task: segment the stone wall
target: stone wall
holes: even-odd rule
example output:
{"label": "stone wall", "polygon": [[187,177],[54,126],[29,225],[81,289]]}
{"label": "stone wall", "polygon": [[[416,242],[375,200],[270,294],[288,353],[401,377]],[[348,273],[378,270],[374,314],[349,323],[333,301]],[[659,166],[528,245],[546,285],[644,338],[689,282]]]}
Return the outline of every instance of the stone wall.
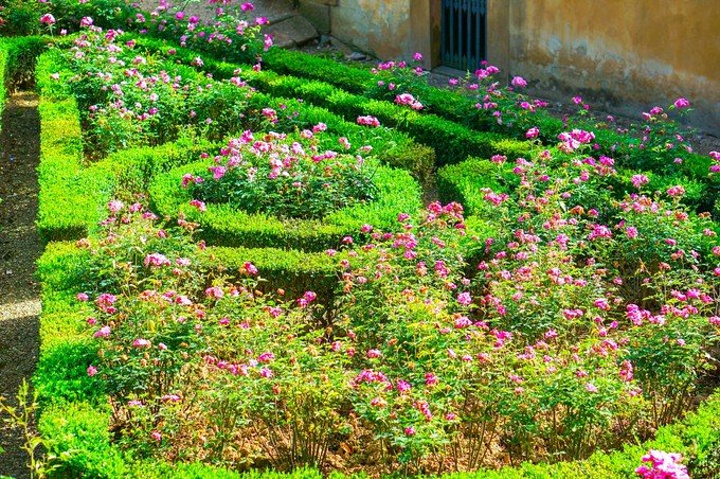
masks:
{"label": "stone wall", "polygon": [[[595,106],[629,116],[656,105],[665,106],[681,95],[690,99],[695,110],[689,117],[690,123],[720,137],[720,0],[506,0],[488,0],[488,58],[509,75],[522,75],[530,81],[532,93],[563,101],[578,93]],[[415,50],[425,53],[427,67],[439,66],[440,0],[300,0],[301,9],[312,18],[319,30],[382,59],[397,58],[409,59]]]}
{"label": "stone wall", "polygon": [[594,103],[620,113],[632,114],[655,105],[665,106],[679,96],[688,97],[696,110],[689,115],[691,123],[720,136],[720,0],[577,0],[570,2],[559,0],[511,0],[509,38],[510,74],[526,76],[536,92],[563,100],[575,93],[581,93]]}

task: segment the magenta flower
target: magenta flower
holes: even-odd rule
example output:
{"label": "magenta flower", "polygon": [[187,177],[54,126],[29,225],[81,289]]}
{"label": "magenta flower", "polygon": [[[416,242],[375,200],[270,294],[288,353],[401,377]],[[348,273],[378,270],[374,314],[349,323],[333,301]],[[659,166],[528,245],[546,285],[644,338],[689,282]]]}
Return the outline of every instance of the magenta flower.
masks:
{"label": "magenta flower", "polygon": [[40,22],[48,25],[52,25],[56,23],[56,21],[53,15],[49,13],[45,14],[40,17]]}
{"label": "magenta flower", "polygon": [[685,191],[684,187],[680,185],[676,185],[676,186],[671,187],[667,190],[667,194],[672,197],[679,197],[684,195]]}
{"label": "magenta flower", "polygon": [[685,98],[683,97],[679,97],[674,103],[674,107],[677,109],[682,109],[687,108],[690,106],[690,102]]}
{"label": "magenta flower", "polygon": [[470,305],[472,302],[472,298],[469,292],[462,292],[457,296],[457,300],[461,305],[466,306]]}
{"label": "magenta flower", "polygon": [[83,27],[88,27],[93,25],[93,19],[90,17],[83,17],[80,22],[80,26]]}
{"label": "magenta flower", "polygon": [[109,337],[111,332],[111,328],[109,326],[105,326],[95,332],[93,336],[96,338],[105,338]]}
{"label": "magenta flower", "polygon": [[527,81],[523,78],[519,76],[516,76],[512,78],[511,83],[512,86],[522,88],[527,87]]}
{"label": "magenta flower", "polygon": [[532,127],[525,133],[526,138],[531,139],[537,138],[540,134],[540,131],[538,127]]}
{"label": "magenta flower", "polygon": [[263,352],[258,358],[258,362],[263,363],[268,363],[274,360],[275,359],[275,355],[271,352]]}
{"label": "magenta flower", "polygon": [[362,125],[374,127],[378,127],[381,125],[379,120],[376,117],[369,115],[365,116],[359,116],[357,119],[357,123],[358,125]]}
{"label": "magenta flower", "polygon": [[137,338],[139,339],[135,339],[133,343],[133,347],[138,348],[148,348],[151,346],[151,342],[148,340],[141,338]]}
{"label": "magenta flower", "polygon": [[642,457],[641,462],[646,463],[637,468],[635,471],[638,475],[646,479],[690,479],[686,466],[679,464],[683,457],[679,454],[655,450],[650,450],[648,454]]}
{"label": "magenta flower", "polygon": [[416,431],[414,427],[413,426],[409,426],[404,429],[404,432],[406,436],[414,436],[416,433]]}
{"label": "magenta flower", "polygon": [[244,12],[253,11],[254,9],[254,5],[250,2],[246,2],[241,5],[241,10]]}

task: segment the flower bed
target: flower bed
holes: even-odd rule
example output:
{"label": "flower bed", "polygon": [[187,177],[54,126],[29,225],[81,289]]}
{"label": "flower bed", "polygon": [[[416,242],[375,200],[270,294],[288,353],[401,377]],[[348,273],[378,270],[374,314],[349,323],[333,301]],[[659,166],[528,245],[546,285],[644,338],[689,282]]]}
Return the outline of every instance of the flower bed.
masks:
{"label": "flower bed", "polygon": [[[173,170],[159,179],[150,188],[150,198],[160,214],[172,217],[182,217],[198,223],[203,237],[212,244],[229,246],[264,247],[279,247],[315,251],[339,247],[343,239],[359,231],[364,223],[387,226],[393,223],[399,212],[416,211],[420,206],[420,189],[408,173],[377,165],[365,166],[372,174],[370,185],[377,191],[377,200],[327,210],[322,220],[281,218],[271,214],[250,214],[243,204],[243,192],[238,189],[249,182],[259,192],[268,173],[251,183],[245,178],[236,179],[239,188],[226,192],[222,188],[214,197],[223,198],[238,194],[237,205],[205,203],[193,196],[193,189],[186,186],[192,185],[196,177],[210,169],[224,172],[227,168],[221,164],[213,166],[203,162]],[[336,152],[314,153],[320,164],[314,167],[321,176],[309,176],[305,184],[296,174],[295,162],[306,162],[313,166],[315,161],[311,156],[309,146],[281,139],[263,138],[258,144],[242,143],[242,139],[232,140],[225,151],[230,157],[255,156],[261,168],[267,165],[268,157],[274,162],[276,150],[288,148],[293,144],[297,152],[288,167],[283,167],[282,162],[274,166],[277,175],[289,175],[280,188],[290,188],[293,210],[299,197],[308,197],[307,201],[324,210],[324,205],[319,197],[305,191],[309,186],[330,177],[324,175],[332,166]],[[232,187],[234,177],[220,179]],[[247,166],[256,171],[255,162]],[[316,193],[323,193],[326,188],[322,186]],[[215,181],[209,177],[203,185]],[[256,148],[270,149],[264,153]],[[300,152],[304,148],[308,148],[308,153]]]}
{"label": "flower bed", "polygon": [[[719,335],[717,222],[686,207],[703,208],[710,182],[692,183],[672,169],[649,175],[630,169],[615,172],[615,161],[592,150],[595,135],[582,129],[560,133],[557,147],[527,150],[520,159],[493,156],[443,168],[439,174],[439,196],[467,203],[432,204],[419,212],[421,190],[407,171],[394,170],[362,156],[368,144],[386,164],[394,133],[366,110],[355,125],[302,103],[250,92],[237,74],[231,85],[244,95],[242,103],[208,102],[212,119],[222,119],[228,104],[242,121],[184,136],[177,142],[156,146],[150,122],[130,150],[120,142],[106,159],[89,165],[82,162],[81,117],[74,95],[86,106],[109,104],[106,97],[88,101],[91,84],[70,88],[51,79],[60,57],[52,54],[40,60],[38,81],[42,94],[41,222],[49,239],[85,237],[75,244],[51,242],[38,268],[43,284],[42,351],[35,383],[43,406],[40,428],[57,458],[58,476],[235,477],[248,468],[296,469],[301,477],[337,469],[371,474],[464,471],[482,477],[558,476],[621,477],[667,466],[681,476],[686,464],[697,474],[713,474],[713,449],[719,444],[714,396],[694,414],[687,412],[707,381]],[[158,56],[156,65],[173,69],[201,92],[220,92],[221,84]],[[352,97],[317,82],[307,90],[319,103],[323,93],[346,100]],[[266,83],[279,82],[284,94],[301,90],[297,80],[268,75]],[[411,111],[418,103],[405,96],[391,111],[408,110],[408,118],[430,118]],[[281,133],[237,133],[247,121]],[[400,158],[419,176],[425,166],[415,167],[406,150]],[[227,134],[238,136],[220,146],[206,140]],[[141,83],[156,75],[148,71],[135,79]],[[655,441],[635,445],[658,430]],[[512,466],[492,471],[483,468],[500,464]],[[666,425],[687,413],[685,423]],[[207,246],[233,243],[242,249]]]}

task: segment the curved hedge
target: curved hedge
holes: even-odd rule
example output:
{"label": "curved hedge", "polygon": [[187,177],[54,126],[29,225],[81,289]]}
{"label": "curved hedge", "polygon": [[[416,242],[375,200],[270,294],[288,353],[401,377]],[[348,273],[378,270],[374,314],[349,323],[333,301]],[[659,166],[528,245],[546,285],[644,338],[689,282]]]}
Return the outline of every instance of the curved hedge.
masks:
{"label": "curved hedge", "polygon": [[316,251],[339,247],[344,236],[358,234],[363,224],[370,224],[383,230],[397,224],[397,215],[402,212],[413,213],[421,207],[421,189],[408,172],[379,165],[374,175],[374,181],[379,190],[379,198],[371,202],[358,204],[330,213],[322,220],[281,220],[271,216],[258,214],[249,214],[226,205],[208,204],[206,212],[200,212],[188,203],[193,199],[189,190],[183,189],[181,185],[183,175],[187,173],[198,174],[206,170],[208,162],[199,162],[176,168],[156,179],[149,189],[151,202],[157,212],[167,217],[176,218],[181,215],[200,224],[200,236],[211,244],[223,246],[268,247]]}

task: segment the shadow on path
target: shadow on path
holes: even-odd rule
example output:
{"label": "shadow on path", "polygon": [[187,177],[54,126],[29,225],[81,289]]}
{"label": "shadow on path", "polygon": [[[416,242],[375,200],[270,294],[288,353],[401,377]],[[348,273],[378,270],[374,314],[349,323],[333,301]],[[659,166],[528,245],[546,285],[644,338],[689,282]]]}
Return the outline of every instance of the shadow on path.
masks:
{"label": "shadow on path", "polygon": [[[43,250],[35,230],[38,189],[36,169],[39,161],[39,134],[40,128],[36,94],[31,92],[19,92],[9,97],[3,113],[0,141],[0,395],[10,399],[10,404],[14,404],[17,391],[23,380],[29,381],[35,369],[39,351],[39,316],[40,310],[39,287],[34,277],[35,263]],[[7,475],[18,478],[29,477],[26,454],[20,450],[23,440],[19,432],[6,427],[0,422],[0,445],[6,452],[0,456],[0,476]]]}

